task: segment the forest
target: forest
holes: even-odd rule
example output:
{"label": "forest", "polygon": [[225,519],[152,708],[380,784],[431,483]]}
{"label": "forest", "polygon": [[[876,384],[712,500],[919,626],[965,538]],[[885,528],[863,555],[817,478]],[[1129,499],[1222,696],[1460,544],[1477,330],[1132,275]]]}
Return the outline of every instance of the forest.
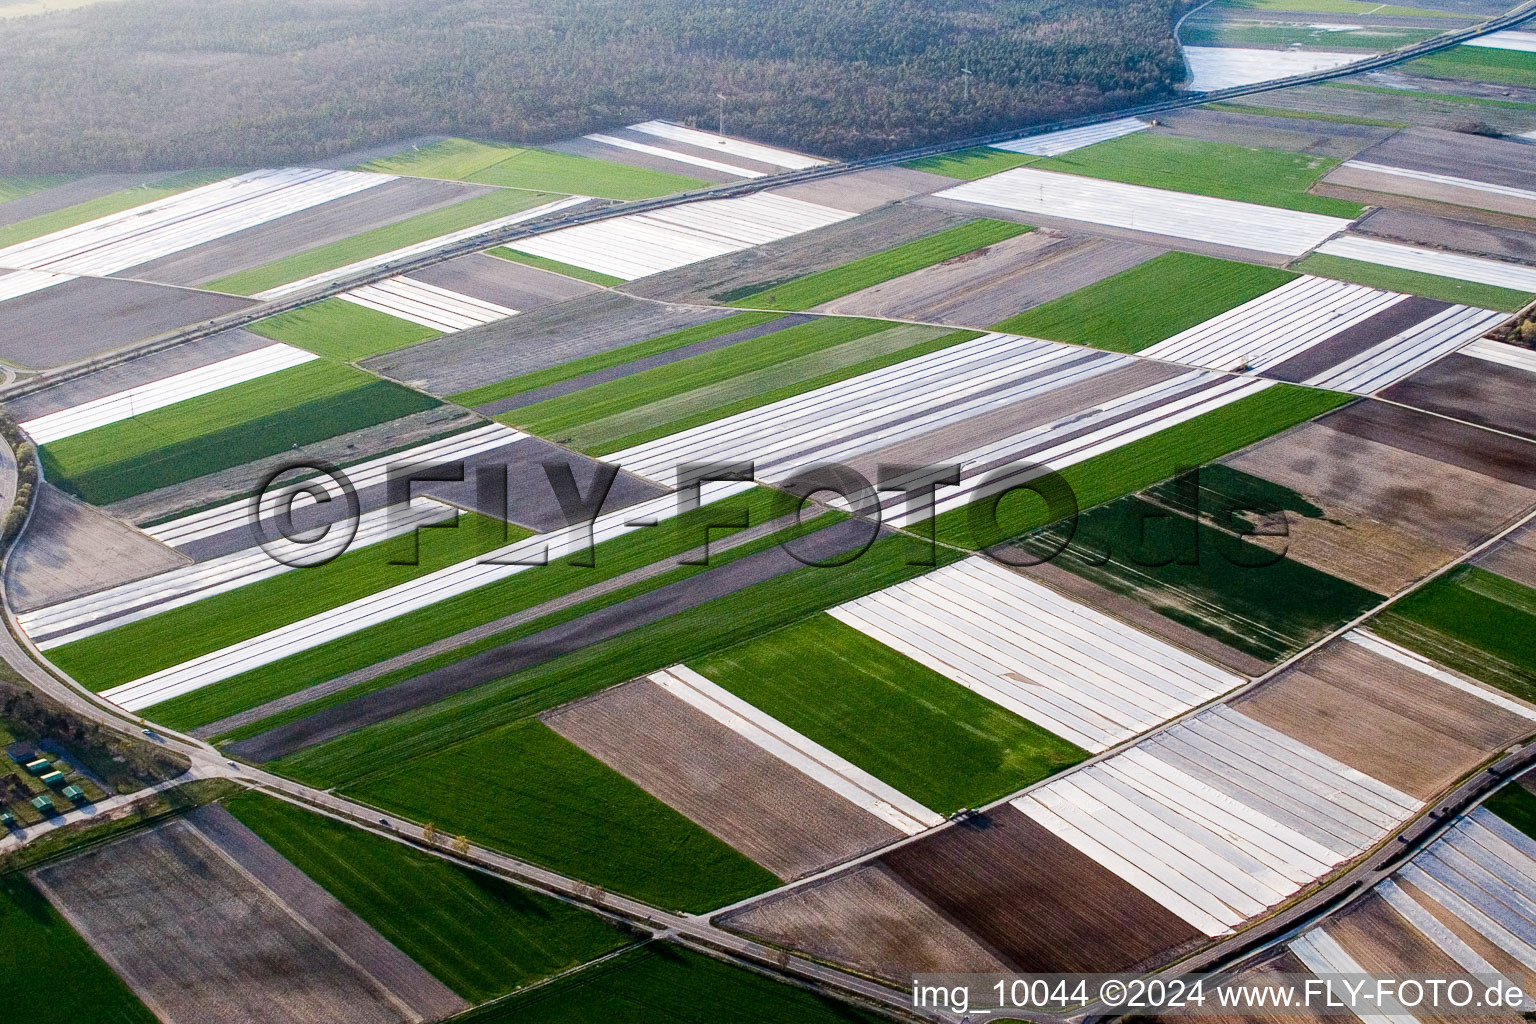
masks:
{"label": "forest", "polygon": [[714,129],[723,101],[726,132],[840,158],[875,154],[1154,99],[1169,93],[1184,69],[1170,29],[1181,0],[418,0],[121,0],[72,11],[8,20],[0,50],[0,174],[266,165],[309,161],[430,133],[536,144],[658,116]]}

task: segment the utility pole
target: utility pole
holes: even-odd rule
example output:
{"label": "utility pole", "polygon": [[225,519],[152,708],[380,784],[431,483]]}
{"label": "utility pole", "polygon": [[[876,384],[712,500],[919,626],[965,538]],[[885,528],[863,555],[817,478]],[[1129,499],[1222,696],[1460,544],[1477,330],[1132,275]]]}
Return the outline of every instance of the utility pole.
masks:
{"label": "utility pole", "polygon": [[724,132],[724,126],[725,106],[726,96],[722,93],[717,93],[717,97],[719,101],[719,111],[718,134],[723,136]]}
{"label": "utility pole", "polygon": [[969,106],[969,85],[972,73],[969,69],[963,67],[961,70],[962,79],[964,87],[964,104]]}

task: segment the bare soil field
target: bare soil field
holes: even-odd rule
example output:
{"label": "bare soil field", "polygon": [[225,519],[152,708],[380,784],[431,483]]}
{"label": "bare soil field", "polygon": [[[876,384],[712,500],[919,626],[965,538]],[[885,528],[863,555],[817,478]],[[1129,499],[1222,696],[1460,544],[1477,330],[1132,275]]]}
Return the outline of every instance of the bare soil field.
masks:
{"label": "bare soil field", "polygon": [[1267,684],[1235,701],[1232,707],[1410,795],[1429,800],[1491,756],[1531,731],[1530,723],[1471,694],[1412,671],[1357,644],[1340,639]]}
{"label": "bare soil field", "polygon": [[1203,937],[1183,921],[1010,806],[894,850],[879,861],[915,891],[999,953],[1018,971],[1048,973],[1139,971],[1171,959],[1178,951],[1198,943]]}
{"label": "bare soil field", "polygon": [[1010,964],[919,896],[894,874],[874,862],[780,895],[771,896],[720,918],[722,926],[902,984],[909,982],[914,973],[989,973],[1009,971]]}
{"label": "bare soil field", "polygon": [[6,587],[9,603],[18,611],[27,611],[166,571],[190,561],[187,557],[45,483],[37,493],[37,504],[27,531],[6,561]]}
{"label": "bare soil field", "polygon": [[241,330],[233,330],[126,361],[119,364],[62,382],[25,396],[6,400],[5,409],[20,422],[63,410],[182,372],[271,345],[272,340]]}
{"label": "bare soil field", "polygon": [[729,310],[682,306],[646,301],[604,290],[543,307],[526,314],[426,342],[364,361],[363,366],[375,372],[440,395],[457,393],[630,344],[730,315]]}
{"label": "bare soil field", "polygon": [[[1375,893],[1363,897],[1342,914],[1327,919],[1324,930],[1342,946],[1368,973],[1393,976],[1453,977],[1467,972]],[[1435,1014],[1417,1006],[1412,1015],[1425,1024],[1453,1024],[1466,1018]],[[1511,1013],[1506,1019],[1519,1019],[1518,1015]]]}
{"label": "bare soil field", "polygon": [[1264,376],[1297,383],[1302,383],[1451,308],[1451,303],[1411,295],[1388,308],[1263,372]]}
{"label": "bare soil field", "polygon": [[825,270],[939,232],[981,215],[971,206],[964,214],[945,213],[913,203],[900,203],[839,223],[761,246],[650,276],[622,286],[623,291],[633,295],[676,302],[715,303],[744,297],[805,275]]}
{"label": "bare soil field", "polygon": [[[1311,973],[1296,957],[1283,947],[1282,951],[1237,974],[1234,982],[1258,985],[1275,976],[1307,976]],[[1244,1014],[1240,1013],[1202,1014],[1198,1017],[1202,1024],[1274,1024],[1275,1019],[1272,1014],[1256,1013]],[[1286,1024],[1335,1024],[1340,1018],[1293,1009],[1285,1017]],[[1180,1015],[1146,1018],[1161,1024],[1187,1024],[1191,1018],[1186,1015]]]}
{"label": "bare soil field", "polygon": [[166,176],[162,171],[149,174],[114,173],[93,175],[66,182],[28,195],[0,203],[0,228],[54,212],[138,185],[150,177],[157,178]]}
{"label": "bare soil field", "polygon": [[523,312],[570,299],[598,290],[599,286],[482,253],[475,253],[410,273],[413,279]]}
{"label": "bare soil field", "polygon": [[187,822],[178,820],[37,871],[32,880],[154,1012],[169,1024],[274,1024],[278,1022],[381,1024],[409,1019],[404,1007],[249,875],[238,868]]}
{"label": "bare soil field", "polygon": [[79,278],[0,303],[0,358],[18,365],[40,369],[64,365],[181,327],[249,307],[252,300],[225,295],[108,278]]}
{"label": "bare soil field", "polygon": [[1150,246],[1068,234],[1051,229],[1035,231],[997,243],[982,250],[884,282],[816,308],[824,312],[918,320],[981,329],[1143,263],[1164,251]]}
{"label": "bare soil field", "polygon": [[[1393,72],[1388,76],[1362,75],[1344,82],[1378,88],[1394,85],[1393,91],[1363,91],[1324,85],[1305,86],[1264,94],[1262,106],[1341,116],[1425,125],[1448,130],[1472,121],[1487,123],[1507,133],[1516,134],[1536,128],[1536,111],[1471,104],[1434,95],[1459,95],[1470,92],[1464,87],[1474,84],[1425,79]],[[1504,92],[1515,87],[1499,86],[1495,98],[1521,100],[1520,96],[1505,96]],[[1483,86],[1481,90],[1491,92],[1491,87]]]}
{"label": "bare soil field", "polygon": [[1536,587],[1536,524],[1526,526],[1515,532],[1475,561],[1478,565],[1528,586]]}
{"label": "bare soil field", "polygon": [[1536,460],[1531,459],[1534,450],[1528,442],[1380,402],[1366,401],[1352,404],[1327,415],[1322,421],[1332,428],[1363,438],[1379,442],[1529,489],[1536,488]]}
{"label": "bare soil field", "polygon": [[880,167],[773,190],[775,194],[855,213],[864,213],[893,202],[956,185],[956,179],[903,167]]}
{"label": "bare soil field", "polygon": [[1457,251],[1515,261],[1536,262],[1536,234],[1511,228],[1503,228],[1461,220],[1432,216],[1393,209],[1375,209],[1357,222],[1351,232],[1409,244]]}
{"label": "bare soil field", "polygon": [[1347,160],[1390,137],[1396,129],[1374,126],[1280,118],[1266,115],[1202,108],[1192,108],[1158,115],[1159,125],[1151,131],[1157,134],[1252,147],[1275,149]]}
{"label": "bare soil field", "polygon": [[259,225],[122,272],[119,277],[190,286],[214,280],[494,191],[492,187],[423,179],[401,178]]}
{"label": "bare soil field", "polygon": [[1383,392],[1382,397],[1391,401],[1529,438],[1536,439],[1536,402],[1532,402],[1532,385],[1536,380],[1529,372],[1470,356],[1451,354]]}
{"label": "bare soil field", "polygon": [[898,831],[646,679],[622,685],[541,716],[546,724],[693,821],[786,880],[797,879],[903,837]]}
{"label": "bare soil field", "polygon": [[1517,189],[1536,190],[1536,165],[1532,162],[1529,148],[1521,143],[1424,127],[1413,127],[1394,134],[1390,138],[1360,155],[1360,159],[1367,162],[1434,174],[1452,173],[1456,176]]}

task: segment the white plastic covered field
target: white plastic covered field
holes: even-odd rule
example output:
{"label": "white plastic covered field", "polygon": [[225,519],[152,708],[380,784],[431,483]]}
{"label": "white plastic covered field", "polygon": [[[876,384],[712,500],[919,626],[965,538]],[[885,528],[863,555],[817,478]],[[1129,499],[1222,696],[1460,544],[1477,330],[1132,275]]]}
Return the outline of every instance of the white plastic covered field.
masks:
{"label": "white plastic covered field", "polygon": [[0,249],[0,267],[101,276],[110,275],[394,180],[394,176],[359,172],[292,168],[250,172]]}
{"label": "white plastic covered field", "polygon": [[827,164],[826,160],[791,151],[707,132],[660,120],[653,120],[628,126],[630,130],[681,144],[731,155],[792,170],[806,169]]}
{"label": "white plastic covered field", "polygon": [[1126,751],[1038,787],[1013,803],[1020,811],[1205,934],[1223,936],[1368,849],[1417,812],[1421,802],[1278,731],[1225,707],[1217,707],[1153,736]]}
{"label": "white plastic covered field", "polygon": [[401,275],[343,293],[340,298],[358,305],[446,333],[457,332],[517,315],[519,311]]}
{"label": "white plastic covered field", "polygon": [[1050,171],[1020,167],[936,193],[937,197],[999,208],[1289,256],[1300,256],[1351,225],[1344,219]]}
{"label": "white plastic covered field", "polygon": [[1452,307],[1307,380],[1307,385],[1363,395],[1375,394],[1443,356],[1457,350],[1507,319],[1506,314],[1464,306]]}
{"label": "white plastic covered field", "polygon": [[1437,185],[1464,189],[1528,201],[1536,202],[1536,191],[1452,175],[1442,174],[1360,160],[1348,160],[1339,167],[1365,172],[1395,177]]}
{"label": "white plastic covered field", "polygon": [[1536,269],[1521,265],[1454,253],[1422,248],[1353,235],[1349,235],[1329,241],[1318,248],[1319,253],[1417,272],[1436,275],[1532,293],[1536,293]]}
{"label": "white plastic covered field", "polygon": [[1187,46],[1183,48],[1193,76],[1186,86],[1191,91],[1206,92],[1328,70],[1362,60],[1367,55],[1364,51],[1355,53],[1329,51]]}
{"label": "white plastic covered field", "polygon": [[6,271],[0,269],[0,302],[28,295],[75,279],[74,275],[43,271],[25,270]]}
{"label": "white plastic covered field", "polygon": [[269,375],[317,359],[316,355],[282,343],[276,343],[258,349],[179,373],[23,422],[21,426],[37,444],[45,444]]}
{"label": "white plastic covered field", "polygon": [[1460,350],[1461,354],[1477,358],[1533,373],[1536,373],[1536,352],[1513,345],[1486,339],[1481,339]]}
{"label": "white plastic covered field", "polygon": [[1500,49],[1531,53],[1536,53],[1536,32],[1523,30],[1504,30],[1466,41],[1465,45],[1488,48]]}
{"label": "white plastic covered field", "polygon": [[1089,126],[1029,136],[1000,143],[991,143],[989,148],[1022,154],[1049,157],[1057,156],[1101,142],[1146,130],[1150,125],[1138,118],[1130,117]]}
{"label": "white plastic covered field", "polygon": [[1236,688],[1245,680],[980,557],[974,557],[829,610],[837,619],[1016,714],[1095,754]]}
{"label": "white plastic covered field", "polygon": [[678,149],[670,149],[625,138],[594,132],[583,137],[590,141],[652,156],[656,156],[745,178],[764,177],[764,172]]}
{"label": "white plastic covered field", "polygon": [[855,214],[782,196],[760,193],[741,197],[707,200],[565,228],[510,243],[516,251],[576,266],[624,280],[631,280],[761,245],[843,221]]}
{"label": "white plastic covered field", "polygon": [[680,665],[652,674],[649,678],[667,692],[863,810],[881,819],[908,836],[916,835],[943,822],[943,817],[685,666]]}

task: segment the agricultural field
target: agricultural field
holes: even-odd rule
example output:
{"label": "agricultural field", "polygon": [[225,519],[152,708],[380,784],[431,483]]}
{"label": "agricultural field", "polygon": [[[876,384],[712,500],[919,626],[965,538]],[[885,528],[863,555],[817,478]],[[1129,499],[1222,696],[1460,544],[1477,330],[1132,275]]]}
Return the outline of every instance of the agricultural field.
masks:
{"label": "agricultural field", "polygon": [[1012,153],[987,146],[983,146],[937,156],[927,157],[904,163],[903,167],[949,178],[964,180],[974,180],[1033,162],[1038,158],[1030,154]]}
{"label": "agricultural field", "polygon": [[449,863],[406,846],[257,793],[245,793],[227,803],[230,814],[467,1001],[480,1003],[619,949],[631,941],[623,930],[584,910]]}
{"label": "agricultural field", "polygon": [[1193,19],[1186,23],[1180,34],[1184,45],[1210,47],[1305,47],[1327,50],[1361,50],[1379,52],[1417,43],[1439,33],[1437,28],[1396,28],[1378,24],[1359,27],[1344,25],[1322,25],[1251,20],[1231,15]]}
{"label": "agricultural field", "polygon": [[1294,269],[1308,274],[1444,301],[1514,313],[1532,300],[1532,293],[1452,277],[1396,268],[1317,252],[1296,263]]}
{"label": "agricultural field", "polygon": [[553,193],[578,194],[620,200],[635,200],[679,192],[709,184],[699,179],[553,151],[454,138],[361,164],[356,170],[430,178],[437,178]]}
{"label": "agricultural field", "polygon": [[336,298],[332,298],[251,324],[247,329],[256,334],[293,345],[332,359],[351,362],[405,347],[439,336],[440,331]]}
{"label": "agricultural field", "polygon": [[25,196],[68,182],[71,178],[61,175],[36,175],[32,176],[0,176],[0,204]]}
{"label": "agricultural field", "polygon": [[1523,86],[1536,86],[1536,54],[1521,51],[1471,46],[1461,46],[1453,49],[1421,58],[1404,66],[1405,71],[1430,78],[1455,79]]}
{"label": "agricultural field", "polygon": [[131,209],[229,178],[236,172],[216,169],[178,173],[93,198],[0,227],[0,247],[7,247]]}

